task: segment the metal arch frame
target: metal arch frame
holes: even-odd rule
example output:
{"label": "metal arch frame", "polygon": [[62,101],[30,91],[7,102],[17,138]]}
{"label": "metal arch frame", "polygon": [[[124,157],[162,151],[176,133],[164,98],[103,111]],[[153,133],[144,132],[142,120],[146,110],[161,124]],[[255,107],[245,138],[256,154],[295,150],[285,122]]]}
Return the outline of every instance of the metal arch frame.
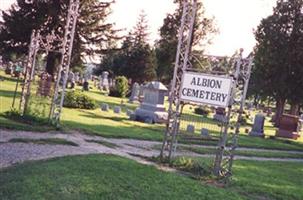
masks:
{"label": "metal arch frame", "polygon": [[[170,163],[175,154],[177,147],[177,137],[179,129],[183,103],[179,97],[179,89],[180,91],[182,77],[184,72],[194,70],[190,62],[190,58],[195,58],[191,51],[191,43],[193,36],[193,28],[196,16],[197,8],[197,0],[183,0],[183,12],[181,20],[181,25],[179,33],[178,44],[173,78],[169,95],[169,101],[168,118],[164,135],[160,156],[163,161],[166,157]],[[231,76],[233,77],[233,86],[228,110],[227,119],[222,130],[220,139],[218,145],[216,156],[214,163],[214,174],[219,177],[224,178],[229,178],[232,174],[232,167],[234,156],[234,152],[237,146],[237,143],[241,120],[250,76],[253,58],[250,56],[246,59],[241,58],[243,50],[241,50],[239,57],[234,59],[233,67],[235,67],[234,72]],[[228,136],[229,122],[232,111],[232,106],[236,103],[240,103],[240,107],[235,131],[231,136],[232,144],[228,149],[226,146],[229,135]],[[206,57],[214,59],[222,59],[222,56],[216,56],[206,55]],[[237,102],[236,97],[236,90],[240,90],[240,101]],[[215,74],[222,74],[222,72],[211,72]],[[243,88],[241,88],[241,84],[244,84]],[[224,156],[226,152],[228,156]]]}
{"label": "metal arch frame", "polygon": [[[214,167],[213,171],[216,176],[222,178],[226,181],[228,181],[228,178],[232,176],[232,169],[233,161],[235,156],[234,152],[238,146],[238,137],[242,119],[242,115],[244,110],[245,101],[247,93],[248,87],[251,71],[253,59],[251,55],[244,59],[242,57],[242,52],[241,52],[235,63],[236,68],[232,76],[234,80],[232,91],[231,95],[232,95],[228,109],[227,118],[226,122],[224,124],[224,128],[217,146],[217,150],[216,155],[214,162]],[[238,114],[236,123],[236,127],[235,131],[229,134],[228,130],[230,126],[230,120],[233,107],[234,104],[239,104],[239,108],[236,113]],[[231,140],[231,145],[227,147],[226,145],[229,140]]]}
{"label": "metal arch frame", "polygon": [[[28,57],[21,97],[19,108],[22,115],[24,115],[26,111],[30,94],[30,87],[34,76],[35,68],[36,55],[39,50],[44,50],[48,53],[50,51],[56,51],[62,53],[62,56],[58,73],[55,87],[55,91],[50,111],[49,118],[51,122],[58,126],[62,109],[64,98],[64,94],[66,86],[67,81],[72,50],[77,19],[79,10],[80,0],[70,0],[69,3],[68,12],[63,41],[62,43],[60,38],[53,33],[44,37],[40,35],[40,31],[33,30],[30,41]],[[65,75],[64,79],[62,87],[59,83],[61,78],[61,71],[65,70]],[[58,46],[53,44],[54,41],[60,41]],[[61,97],[59,97],[59,93],[61,93]]]}
{"label": "metal arch frame", "polygon": [[[183,11],[181,21],[181,26],[179,32],[178,44],[175,62],[174,73],[169,95],[169,99],[168,120],[166,124],[166,128],[160,154],[160,158],[162,159],[166,156],[165,154],[165,150],[168,149],[168,159],[171,160],[176,150],[177,146],[177,134],[179,131],[180,120],[181,110],[181,102],[179,98],[179,90],[181,83],[182,76],[184,72],[190,64],[189,60],[191,51],[191,44],[193,35],[193,31],[194,23],[196,18],[197,10],[197,0],[183,0]],[[172,105],[175,104],[175,106]]]}
{"label": "metal arch frame", "polygon": [[31,83],[33,79],[34,75],[35,67],[36,56],[38,51],[39,45],[39,34],[37,31],[33,30],[31,36],[30,44],[29,46],[29,50],[26,68],[24,78],[22,89],[20,102],[19,107],[19,109],[21,113],[21,115],[24,115],[27,109],[29,97],[30,97],[30,89]]}
{"label": "metal arch frame", "polygon": [[62,52],[61,51],[62,46],[60,43],[57,45],[54,44],[55,41],[60,41],[60,37],[54,34],[56,33],[53,32],[45,36],[45,37],[41,35],[41,29],[37,31],[33,29],[32,33],[29,48],[29,52],[26,69],[25,74],[24,83],[22,89],[21,98],[19,108],[22,115],[24,115],[26,111],[30,94],[30,89],[31,83],[34,77],[35,72],[35,68],[36,58],[38,51],[42,50],[46,51],[46,55],[50,51]]}
{"label": "metal arch frame", "polygon": [[[59,68],[57,75],[57,81],[56,83],[54,97],[53,97],[51,109],[49,118],[51,122],[52,123],[58,127],[59,126],[62,109],[67,81],[70,65],[71,57],[73,46],[74,38],[78,15],[79,10],[80,0],[70,0],[68,13],[63,43],[61,60]],[[63,79],[63,84],[61,85],[60,86],[61,72],[64,71],[65,73]]]}

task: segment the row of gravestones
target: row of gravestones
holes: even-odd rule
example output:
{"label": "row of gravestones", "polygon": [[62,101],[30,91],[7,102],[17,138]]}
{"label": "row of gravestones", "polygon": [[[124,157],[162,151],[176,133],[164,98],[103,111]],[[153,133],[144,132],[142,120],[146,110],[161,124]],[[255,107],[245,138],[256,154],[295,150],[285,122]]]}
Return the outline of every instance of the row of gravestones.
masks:
{"label": "row of gravestones", "polygon": [[[104,103],[102,103],[101,106],[101,110],[105,112],[109,112],[111,108],[108,104]],[[121,114],[122,110],[120,106],[114,106],[113,108],[113,112],[117,114]],[[130,116],[134,113],[132,110],[128,109],[127,108],[126,113],[129,117]]]}
{"label": "row of gravestones", "polygon": [[[109,91],[109,87],[110,88],[115,86],[115,82],[114,80],[109,78],[109,74],[107,71],[103,71],[101,75],[97,78],[96,77],[91,75],[92,74],[82,76],[78,73],[69,72],[68,77],[67,84],[70,89],[73,89],[76,83],[80,85],[82,85],[82,89],[85,91],[88,91],[89,89],[89,84],[88,80],[90,80],[94,81],[94,86],[99,88],[101,90]],[[62,72],[61,77],[60,84],[64,83],[63,82],[64,72]],[[99,82],[97,85],[97,80],[99,80]]]}
{"label": "row of gravestones", "polygon": [[[281,117],[280,124],[278,130],[276,130],[276,136],[279,137],[294,139],[298,139],[300,136],[300,131],[302,127],[302,120],[298,116],[283,114]],[[265,137],[264,130],[265,116],[262,114],[257,114],[255,117],[253,126],[251,131],[249,134],[250,136]]]}
{"label": "row of gravestones", "polygon": [[[134,113],[130,112],[128,113],[131,119],[151,123],[161,123],[166,121],[168,116],[164,106],[164,99],[167,94],[167,89],[162,83],[153,81],[147,84],[143,87],[140,87],[139,84],[135,83],[133,84],[131,96],[129,100],[130,102],[134,102],[140,98],[140,92],[141,88],[142,88],[144,97],[140,107],[136,109]],[[298,118],[285,115],[282,115],[281,125],[276,135],[278,136],[295,138],[299,137],[298,132]],[[265,116],[261,114],[257,114],[255,117],[254,122],[252,129],[248,135],[252,136],[264,137],[264,130]],[[214,117],[214,119],[222,122],[226,122],[226,113],[224,108],[217,108]],[[193,132],[194,128],[191,124],[187,126],[188,132]],[[206,132],[204,128],[200,132]]]}
{"label": "row of gravestones", "polygon": [[[202,128],[200,132],[201,134],[201,136],[206,137],[210,137],[209,130],[205,128]],[[187,125],[187,127],[186,131],[189,133],[195,133],[195,126],[193,125],[189,125],[191,124]]]}

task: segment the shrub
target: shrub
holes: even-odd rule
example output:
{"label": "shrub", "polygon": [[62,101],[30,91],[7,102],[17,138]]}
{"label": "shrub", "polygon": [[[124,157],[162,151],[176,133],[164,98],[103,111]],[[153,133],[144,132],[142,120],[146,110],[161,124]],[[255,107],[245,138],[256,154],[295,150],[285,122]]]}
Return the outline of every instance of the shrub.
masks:
{"label": "shrub", "polygon": [[123,76],[118,76],[117,78],[116,76],[115,82],[116,80],[116,84],[115,87],[110,89],[110,91],[109,96],[120,97],[125,98],[129,89],[128,82],[127,78]]}
{"label": "shrub", "polygon": [[14,108],[13,107],[10,111],[6,111],[4,114],[4,118],[5,117],[12,120],[16,121],[21,122],[32,125],[44,125],[48,123],[47,119],[39,117],[37,114],[27,111],[23,116],[20,111]]}
{"label": "shrub", "polygon": [[206,106],[201,106],[196,108],[195,108],[194,112],[199,115],[207,115],[211,112],[210,108],[209,108]]}
{"label": "shrub", "polygon": [[89,109],[93,109],[97,108],[97,104],[95,100],[89,97],[82,92],[78,91],[67,91],[65,95],[64,102],[63,106],[68,108],[72,108]]}
{"label": "shrub", "polygon": [[172,164],[175,168],[192,173],[194,175],[198,178],[200,177],[207,176],[211,175],[212,171],[211,167],[207,164],[205,163],[201,163],[196,161],[191,158],[182,157],[178,157],[180,158],[175,159]]}

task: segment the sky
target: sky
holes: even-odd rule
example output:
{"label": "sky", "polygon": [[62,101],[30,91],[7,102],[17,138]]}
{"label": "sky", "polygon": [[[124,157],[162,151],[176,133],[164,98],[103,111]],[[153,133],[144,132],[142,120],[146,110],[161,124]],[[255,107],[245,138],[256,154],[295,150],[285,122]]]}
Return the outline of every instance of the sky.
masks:
{"label": "sky", "polygon": [[[225,56],[230,56],[238,49],[243,48],[246,55],[250,53],[255,45],[255,41],[253,31],[259,24],[262,18],[266,17],[272,13],[272,9],[275,5],[276,0],[203,0],[207,16],[215,16],[215,22],[220,32],[213,38],[213,42],[206,50],[207,54]],[[139,14],[143,11],[147,16],[147,20],[149,24],[150,42],[152,42],[159,37],[158,31],[163,23],[163,20],[168,13],[173,13],[175,6],[172,0],[116,0],[116,3],[112,6],[113,12],[109,19],[110,21],[115,22],[117,28],[124,29],[126,33],[134,27],[137,21]],[[9,8],[11,4],[15,2],[15,0],[0,0],[0,9],[4,10]]]}

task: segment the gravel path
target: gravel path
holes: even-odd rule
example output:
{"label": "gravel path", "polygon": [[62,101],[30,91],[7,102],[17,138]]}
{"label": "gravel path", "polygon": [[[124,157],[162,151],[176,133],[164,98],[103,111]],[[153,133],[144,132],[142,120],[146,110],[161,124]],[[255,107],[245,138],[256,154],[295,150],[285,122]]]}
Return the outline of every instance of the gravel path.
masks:
{"label": "gravel path", "polygon": [[[148,157],[157,156],[160,154],[159,150],[154,148],[155,144],[160,146],[161,142],[148,141],[129,139],[110,139],[97,136],[91,136],[82,134],[75,132],[70,134],[66,134],[55,132],[42,133],[18,131],[4,130],[0,129],[0,168],[6,167],[29,160],[38,160],[69,155],[97,154],[97,153],[118,155],[129,158],[145,164],[153,164],[144,160],[140,156]],[[58,145],[45,144],[41,145],[29,143],[12,143],[8,141],[15,138],[40,139],[55,138],[59,138],[76,143],[80,146]],[[236,159],[249,160],[272,161],[283,161],[303,162],[303,159],[293,159],[271,158],[250,157],[236,156]],[[176,155],[179,156],[206,157],[213,157],[213,155],[203,155],[187,151],[178,151]],[[97,143],[87,142],[89,140],[103,141],[117,145],[113,148]],[[243,150],[247,150],[270,151],[268,150],[252,149],[242,148]],[[303,153],[303,152],[291,151],[286,151],[290,153]],[[285,151],[271,150],[271,152],[287,152]],[[210,147],[208,146],[198,146],[201,147]]]}

